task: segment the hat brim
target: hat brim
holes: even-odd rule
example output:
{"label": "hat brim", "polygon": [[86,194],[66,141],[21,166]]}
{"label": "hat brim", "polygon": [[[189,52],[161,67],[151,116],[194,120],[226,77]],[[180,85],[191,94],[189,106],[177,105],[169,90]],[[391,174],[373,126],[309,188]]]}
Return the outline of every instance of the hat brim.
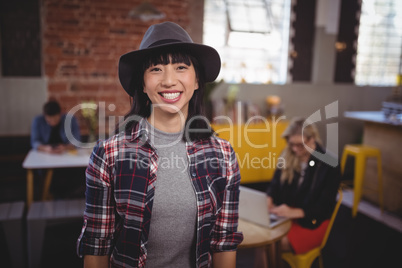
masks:
{"label": "hat brim", "polygon": [[132,51],[121,56],[119,60],[118,73],[120,82],[124,89],[130,96],[134,96],[134,88],[131,87],[132,81],[140,71],[143,60],[153,53],[158,51],[162,48],[172,48],[180,50],[181,49],[197,58],[204,72],[206,82],[214,82],[220,72],[221,64],[220,56],[217,51],[212,47],[200,44],[178,42],[176,43],[170,43],[139,50]]}

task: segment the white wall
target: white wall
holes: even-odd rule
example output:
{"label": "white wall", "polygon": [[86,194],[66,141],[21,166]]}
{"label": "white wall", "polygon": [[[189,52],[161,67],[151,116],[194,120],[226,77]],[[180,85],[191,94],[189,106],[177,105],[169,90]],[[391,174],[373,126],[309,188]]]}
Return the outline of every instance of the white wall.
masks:
{"label": "white wall", "polygon": [[23,135],[30,135],[30,128],[32,120],[35,116],[42,113],[42,108],[47,99],[47,81],[43,78],[0,78],[0,136]]}

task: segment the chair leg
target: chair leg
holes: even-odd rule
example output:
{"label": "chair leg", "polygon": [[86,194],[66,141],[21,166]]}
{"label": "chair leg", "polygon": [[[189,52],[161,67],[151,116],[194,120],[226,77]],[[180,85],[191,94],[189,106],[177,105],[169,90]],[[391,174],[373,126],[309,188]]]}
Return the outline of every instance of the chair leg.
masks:
{"label": "chair leg", "polygon": [[319,260],[319,266],[320,268],[324,268],[322,254],[320,254],[318,258]]}
{"label": "chair leg", "polygon": [[363,183],[365,167],[365,161],[366,161],[365,157],[360,156],[356,156],[355,158],[356,160],[354,176],[354,200],[352,210],[352,217],[356,217],[358,209],[358,206],[361,198],[362,192]]}
{"label": "chair leg", "polygon": [[383,186],[382,169],[382,163],[381,156],[377,156],[377,160],[378,178],[378,184],[379,198],[379,202],[382,214],[384,212],[384,208],[383,191]]}
{"label": "chair leg", "polygon": [[347,155],[348,155],[345,151],[342,156],[341,163],[341,173],[343,176],[344,172],[346,163]]}

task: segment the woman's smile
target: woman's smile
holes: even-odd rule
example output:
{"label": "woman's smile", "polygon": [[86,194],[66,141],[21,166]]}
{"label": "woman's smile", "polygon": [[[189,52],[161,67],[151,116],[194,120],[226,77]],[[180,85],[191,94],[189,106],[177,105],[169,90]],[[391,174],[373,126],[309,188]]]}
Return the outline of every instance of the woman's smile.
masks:
{"label": "woman's smile", "polygon": [[165,102],[172,103],[173,103],[179,100],[182,93],[183,92],[177,91],[163,91],[165,92],[160,92],[159,95],[161,95]]}

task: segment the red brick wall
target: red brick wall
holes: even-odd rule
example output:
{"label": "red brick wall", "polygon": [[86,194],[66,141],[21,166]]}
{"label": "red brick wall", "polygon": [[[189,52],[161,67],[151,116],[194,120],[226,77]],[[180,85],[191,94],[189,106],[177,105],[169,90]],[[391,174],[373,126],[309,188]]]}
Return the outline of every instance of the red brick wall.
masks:
{"label": "red brick wall", "polygon": [[[140,4],[144,0],[42,0],[41,13],[42,18],[43,52],[44,72],[48,80],[48,87],[49,97],[59,100],[64,111],[68,111],[75,106],[85,101],[104,102],[107,108],[111,103],[117,107],[113,112],[106,108],[106,116],[123,115],[128,112],[130,105],[130,99],[119,83],[117,66],[119,57],[125,53],[137,49],[146,30],[150,25],[161,21],[144,22],[139,19],[129,18],[128,14],[130,10]],[[167,15],[162,21],[169,20],[177,23],[187,30],[190,24],[190,0],[150,0],[149,2]],[[79,113],[77,113],[84,135],[87,130]]]}

